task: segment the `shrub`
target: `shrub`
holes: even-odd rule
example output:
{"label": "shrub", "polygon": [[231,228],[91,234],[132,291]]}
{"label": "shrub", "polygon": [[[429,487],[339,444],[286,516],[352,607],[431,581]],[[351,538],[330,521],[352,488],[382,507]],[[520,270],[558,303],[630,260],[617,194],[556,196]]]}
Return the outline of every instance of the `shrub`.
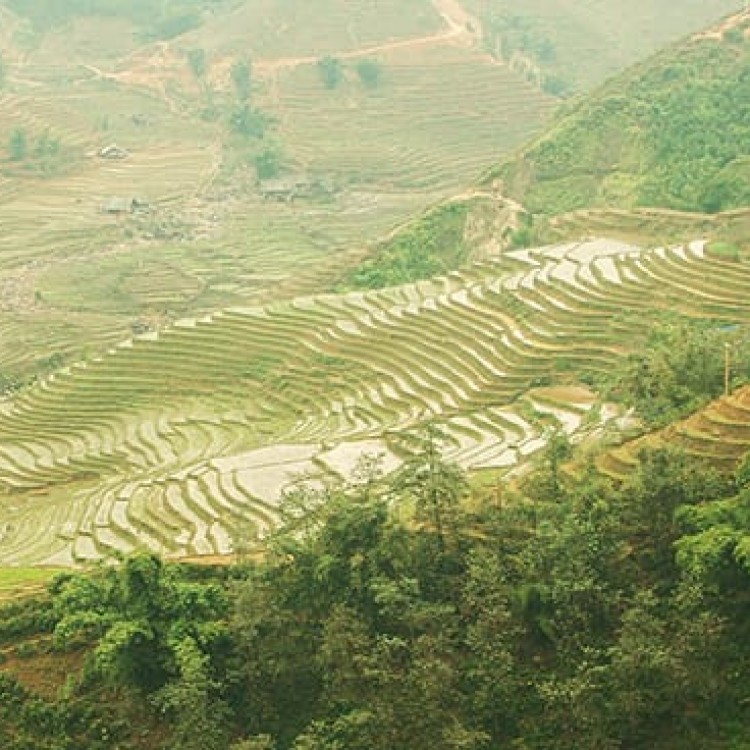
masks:
{"label": "shrub", "polygon": [[356,70],[362,84],[368,88],[376,88],[380,83],[382,79],[382,67],[378,61],[371,59],[363,59],[357,63]]}
{"label": "shrub", "polygon": [[343,67],[340,61],[336,58],[330,56],[326,56],[318,61],[318,70],[325,88],[331,90],[336,89],[343,79]]}

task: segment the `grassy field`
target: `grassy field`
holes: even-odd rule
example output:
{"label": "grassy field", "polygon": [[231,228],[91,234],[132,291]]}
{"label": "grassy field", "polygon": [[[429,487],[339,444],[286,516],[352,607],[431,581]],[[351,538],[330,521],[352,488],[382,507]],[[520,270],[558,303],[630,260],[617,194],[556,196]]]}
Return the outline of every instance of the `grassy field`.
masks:
{"label": "grassy field", "polygon": [[0,603],[23,595],[40,592],[62,569],[57,568],[35,567],[0,567]]}

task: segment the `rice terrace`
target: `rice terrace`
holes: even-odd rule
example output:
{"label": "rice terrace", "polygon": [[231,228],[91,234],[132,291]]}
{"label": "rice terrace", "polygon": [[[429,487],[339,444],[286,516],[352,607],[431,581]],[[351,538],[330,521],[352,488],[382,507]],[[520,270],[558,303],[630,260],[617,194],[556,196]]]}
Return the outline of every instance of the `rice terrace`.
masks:
{"label": "rice terrace", "polygon": [[[0,562],[7,565],[74,565],[143,549],[175,557],[230,554],[239,535],[260,540],[278,524],[281,498],[300,478],[316,487],[349,479],[362,454],[379,455],[386,473],[403,464],[428,424],[440,427],[447,457],[474,475],[519,476],[557,433],[592,449],[639,431],[630,409],[602,395],[601,380],[643,344],[648,327],[671,315],[735,330],[746,325],[750,287],[740,238],[750,220],[741,207],[711,213],[593,207],[544,217],[531,228],[523,201],[530,173],[493,169],[552,123],[562,101],[663,46],[739,10],[737,2],[683,3],[679,18],[649,16],[649,3],[633,3],[618,53],[607,55],[611,15],[589,28],[578,15],[558,24],[563,3],[536,3],[498,13],[491,3],[417,0],[366,3],[320,0],[294,7],[272,0],[173,0],[153,17],[148,2],[51,4],[6,0],[0,3],[0,131],[7,146],[0,173]],[[621,464],[610,454],[599,463],[617,476]]]}
{"label": "rice terrace", "polygon": [[0,749],[9,750],[748,750],[750,734],[750,9],[747,0],[24,0],[0,0]]}

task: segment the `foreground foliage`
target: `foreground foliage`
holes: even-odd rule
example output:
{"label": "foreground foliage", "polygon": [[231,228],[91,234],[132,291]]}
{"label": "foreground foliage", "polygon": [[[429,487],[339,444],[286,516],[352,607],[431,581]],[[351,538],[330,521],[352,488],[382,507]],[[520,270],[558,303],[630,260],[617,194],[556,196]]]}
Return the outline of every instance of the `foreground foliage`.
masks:
{"label": "foreground foliage", "polygon": [[[554,444],[548,458],[524,485],[524,500],[505,491],[480,513],[469,515],[460,506],[465,483],[436,453],[434,436],[428,435],[422,455],[386,484],[371,470],[362,484],[300,494],[287,526],[271,540],[267,558],[225,571],[172,566],[146,555],[87,576],[63,576],[52,586],[54,617],[27,620],[28,631],[54,629],[57,649],[91,644],[91,661],[82,678],[57,702],[43,701],[3,677],[3,747],[138,747],[138,737],[102,709],[102,688],[126,690],[169,726],[169,739],[152,732],[149,747],[265,749],[522,748],[545,750],[680,748],[736,748],[748,741],[745,675],[749,666],[747,602],[750,589],[747,521],[750,496],[745,465],[735,479],[718,476],[673,452],[644,453],[640,470],[618,489],[590,470],[573,482],[560,469],[568,447]],[[394,518],[392,506],[414,502],[415,520],[406,524]]]}
{"label": "foreground foliage", "polygon": [[725,364],[730,364],[729,376],[745,383],[750,372],[750,353],[746,347],[747,331],[744,327],[699,321],[687,321],[667,317],[649,329],[648,337],[642,349],[629,355],[624,366],[613,374],[599,377],[599,384],[608,396],[618,399],[634,409],[649,427],[661,427],[682,418],[706,405],[710,401],[723,393],[725,386]]}

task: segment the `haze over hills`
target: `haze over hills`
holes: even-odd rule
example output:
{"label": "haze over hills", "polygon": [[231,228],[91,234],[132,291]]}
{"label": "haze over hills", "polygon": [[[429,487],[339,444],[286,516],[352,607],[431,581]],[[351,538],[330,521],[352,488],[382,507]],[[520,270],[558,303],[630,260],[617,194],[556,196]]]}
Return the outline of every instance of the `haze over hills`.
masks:
{"label": "haze over hills", "polygon": [[748,42],[750,16],[742,12],[728,19],[720,28],[694,36],[608,82],[592,96],[585,97],[567,107],[552,128],[492,174],[502,179],[506,192],[533,212],[552,216],[576,209],[607,207],[622,209],[653,207],[709,213],[747,206],[750,200],[747,142],[750,135],[749,91],[750,49]]}
{"label": "haze over hills", "polygon": [[[483,168],[539,130],[557,102],[524,74],[486,53],[483,25],[458,3],[417,1],[402,25],[398,5],[366,6],[352,19],[333,1],[309,20],[303,43],[287,33],[286,4],[225,2],[204,13],[192,3],[163,4],[157,27],[145,21],[144,5],[94,4],[104,15],[72,18],[73,4],[51,18],[7,2],[2,125],[9,136],[0,192],[3,309],[0,313],[0,370],[8,389],[0,430],[2,534],[0,561],[71,564],[141,547],[176,555],[226,553],[237,530],[263,534],[276,523],[279,499],[295,473],[306,473],[315,485],[345,478],[361,450],[383,451],[391,469],[408,457],[421,427],[437,422],[447,435],[450,456],[466,468],[512,473],[559,431],[582,438],[623,427],[622,410],[597,400],[598,379],[644,342],[643,324],[667,313],[720,326],[744,326],[748,293],[742,250],[693,240],[743,229],[744,214],[717,217],[688,216],[680,246],[644,249],[612,240],[580,241],[595,224],[580,223],[576,241],[507,252],[507,243],[529,244],[522,210],[551,213],[597,205],[598,191],[618,197],[618,208],[662,189],[663,205],[720,195],[720,208],[741,205],[743,122],[732,119],[732,139],[703,142],[693,134],[718,132],[747,55],[743,16],[649,61],[566,108],[547,133],[492,174],[485,187],[465,188]],[[649,114],[685,128],[677,153],[668,127],[637,128]],[[244,52],[237,30],[248,27]],[[646,220],[652,237],[663,228]]]}
{"label": "haze over hills", "polygon": [[689,0],[677,3],[657,3],[650,0],[636,0],[626,3],[613,3],[606,0],[594,0],[587,2],[570,2],[554,0],[467,0],[463,5],[482,21],[486,46],[532,75],[539,75],[553,89],[567,93],[579,93],[603,82],[606,78],[655,52],[676,39],[704,28],[724,15],[740,9],[743,3],[732,0]]}
{"label": "haze over hills", "polygon": [[[103,350],[135,330],[158,327],[184,314],[203,314],[230,304],[251,304],[329,288],[345,269],[355,267],[371,243],[428,206],[460,191],[480,172],[540,129],[556,103],[532,79],[487,54],[481,22],[457,2],[412,0],[406,13],[402,2],[354,5],[328,0],[301,6],[261,0],[215,2],[207,8],[194,0],[130,3],[98,2],[53,4],[36,2],[4,2],[0,46],[5,66],[0,126],[5,142],[0,189],[2,294],[0,376],[11,384]],[[301,182],[309,194],[292,205],[264,198],[256,183],[258,167],[277,178]],[[720,2],[682,8],[683,17],[696,25],[726,10]],[[327,88],[316,63],[327,53],[341,62],[334,88]],[[18,130],[28,142],[26,159],[13,159],[9,141]],[[232,65],[252,62],[249,82],[238,88],[232,77]],[[362,83],[357,65],[374,60],[376,85]],[[101,149],[115,144],[128,158],[113,160],[96,157]],[[132,214],[122,210],[133,197],[144,201],[146,209]],[[598,7],[602,27],[618,3]],[[670,24],[654,23],[665,35]]]}
{"label": "haze over hills", "polygon": [[[402,3],[363,4],[356,14],[350,4],[318,3],[313,17],[296,19],[292,4],[255,2],[211,4],[211,12],[195,14],[197,3],[162,3],[160,39],[150,41],[142,10],[150,5],[93,4],[114,15],[75,17],[76,5],[56,6],[64,18],[45,17],[45,3],[6,5],[2,52],[6,69],[0,123],[5,142],[0,187],[1,252],[4,283],[1,372],[10,381],[49,369],[44,360],[55,355],[69,361],[100,351],[137,328],[158,326],[182,314],[207,312],[231,304],[248,304],[322,289],[363,253],[365,245],[434,202],[460,190],[491,159],[517,145],[541,126],[555,102],[475,46],[474,36],[440,4],[417,0],[404,15]],[[257,183],[259,171],[268,178],[299,183],[306,196],[288,204],[283,194],[266,200]],[[326,50],[337,53],[334,86],[328,88],[317,63]],[[18,130],[28,143],[23,160],[10,153],[10,138]],[[376,79],[364,84],[356,67],[362,59],[373,61]],[[237,84],[231,74],[233,64],[247,64],[247,81]],[[99,150],[115,144],[125,159],[100,158]],[[122,211],[133,197],[144,201],[143,211]],[[290,35],[289,28],[305,29],[299,40]],[[94,256],[102,272],[91,273]]]}

